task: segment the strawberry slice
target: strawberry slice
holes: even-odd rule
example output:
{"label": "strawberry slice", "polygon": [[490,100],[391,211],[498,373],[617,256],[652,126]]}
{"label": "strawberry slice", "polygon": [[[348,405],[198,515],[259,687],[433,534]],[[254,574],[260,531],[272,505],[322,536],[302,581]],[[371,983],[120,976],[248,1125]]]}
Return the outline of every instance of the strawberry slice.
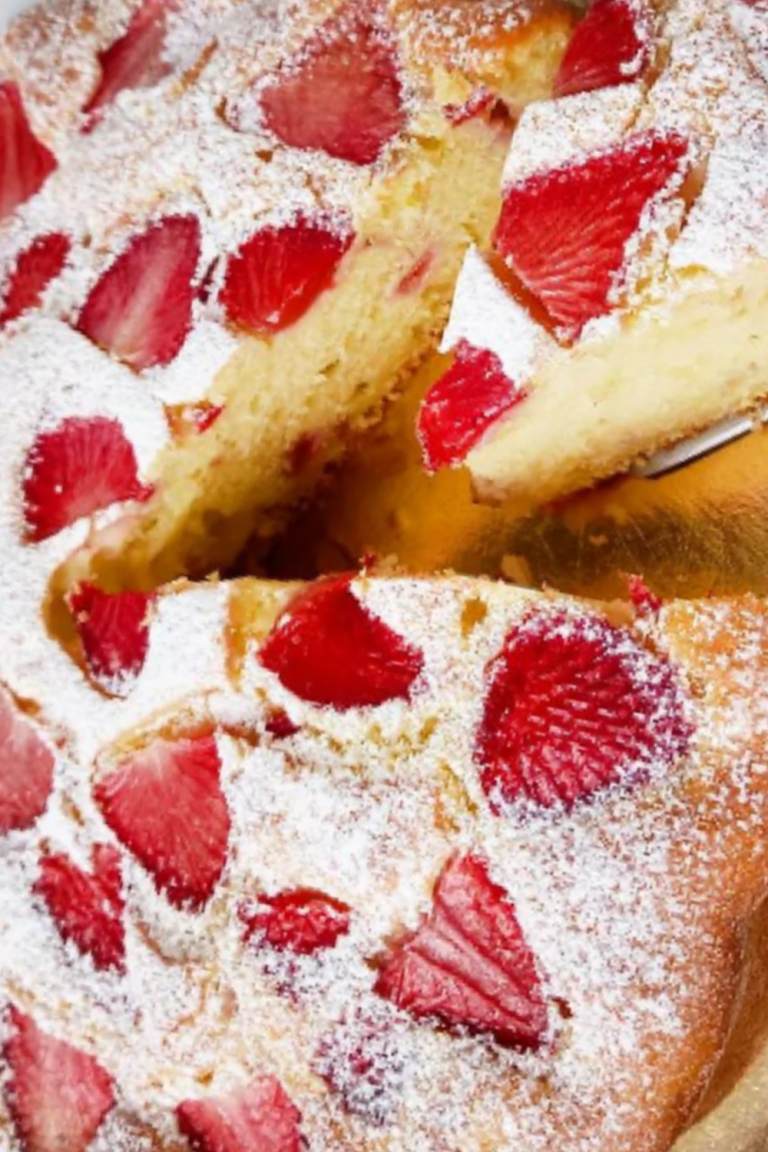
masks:
{"label": "strawberry slice", "polygon": [[260,895],[255,903],[249,902],[240,907],[238,914],[245,927],[244,938],[248,942],[255,936],[258,942],[282,952],[289,952],[295,955],[311,955],[318,951],[333,948],[339,939],[349,931],[351,918],[349,906],[318,891],[307,889],[286,890],[274,896]]}
{"label": "strawberry slice", "polygon": [[427,469],[432,472],[444,467],[461,463],[490,427],[525,398],[525,392],[517,387],[504,372],[499,357],[489,350],[476,348],[463,339],[459,344],[453,365],[428,391],[420,410],[417,427]]}
{"label": "strawberry slice", "polygon": [[72,244],[68,237],[59,232],[36,238],[31,245],[18,256],[16,265],[8,280],[3,294],[0,312],[0,327],[16,319],[25,312],[39,306],[43,294],[48,285],[61,274]]}
{"label": "strawberry slice", "polygon": [[227,262],[220,300],[230,323],[259,333],[274,333],[289,327],[302,317],[320,295],[330,287],[341,260],[353,242],[354,234],[346,228],[340,231],[301,216],[291,224],[264,228],[251,237]]}
{"label": "strawberry slice", "polygon": [[108,268],[92,290],[79,316],[77,327],[85,336],[137,371],[168,364],[178,355],[190,330],[196,290],[193,284],[197,272],[201,250],[200,223],[194,215],[165,217],[131,240],[126,248]]}
{"label": "strawberry slice", "polygon": [[84,517],[120,501],[147,499],[152,490],[139,482],[137,463],[133,448],[118,421],[102,417],[83,418],[71,416],[53,430],[39,434],[27,457],[23,483],[24,505],[28,539],[34,542],[44,541]]}
{"label": "strawberry slice", "polygon": [[52,788],[55,757],[33,727],[23,716],[6,690],[0,685],[0,836],[31,827],[44,811]]}
{"label": "strawberry slice", "polygon": [[649,16],[643,0],[594,0],[589,12],[577,28],[566,51],[554,82],[554,95],[560,97],[635,81],[642,75],[649,63],[651,50],[651,30]]}
{"label": "strawberry slice", "polygon": [[423,668],[423,655],[365,608],[351,590],[352,575],[318,581],[298,595],[282,615],[262,646],[259,658],[262,665],[277,675],[283,686],[303,700],[342,711],[354,708],[375,706],[396,698],[409,699],[413,685]]}
{"label": "strawberry slice", "polygon": [[220,760],[215,738],[208,735],[174,740],[157,738],[145,748],[122,761],[96,784],[94,795],[106,821],[121,841],[152,875],[158,888],[175,907],[199,911],[212,895],[226,862],[230,819],[226,801],[220,785]]}
{"label": "strawberry slice", "polygon": [[389,31],[375,25],[364,5],[349,4],[314,35],[299,56],[287,62],[269,85],[261,93],[260,100],[264,123],[283,142],[296,148],[320,150],[333,157],[361,166],[375,162],[389,141],[402,130],[406,117],[402,96],[398,56]]}
{"label": "strawberry slice", "polygon": [[3,1047],[3,1055],[11,1073],[4,1085],[5,1099],[15,1131],[24,1152],[86,1152],[105,1118],[114,1105],[113,1083],[110,1077],[94,1058],[76,1048],[42,1031],[29,1016],[12,1006],[8,1013],[11,1035]]}
{"label": "strawberry slice", "polygon": [[563,326],[567,336],[576,337],[587,322],[608,312],[612,305],[612,296],[620,289],[627,259],[627,243],[636,235],[648,206],[663,194],[669,199],[683,182],[688,164],[688,145],[680,135],[649,132],[629,138],[613,149],[561,168],[538,173],[506,189],[501,215],[495,231],[494,247],[531,293],[541,301],[554,321]]}
{"label": "strawberry slice", "polygon": [[673,668],[665,661],[650,654],[627,632],[596,616],[569,617],[559,614],[530,616],[510,632],[499,655],[487,667],[489,686],[474,754],[482,772],[482,784],[495,809],[522,799],[547,808],[560,804],[566,808],[621,779],[641,779],[653,765],[668,765],[685,752],[691,733]]}
{"label": "strawberry slice", "polygon": [[34,135],[28,121],[19,88],[14,82],[0,82],[0,222],[37,192],[57,166],[56,158]]}
{"label": "strawberry slice", "polygon": [[346,1111],[361,1118],[369,1124],[380,1126],[388,1122],[401,1103],[405,1065],[402,1045],[391,1021],[385,1021],[362,1009],[347,1013],[321,1038],[315,1055],[313,1068],[338,1098]]}
{"label": "strawberry slice", "polygon": [[44,901],[64,940],[73,942],[81,953],[90,957],[98,970],[113,968],[122,973],[125,969],[125,935],[122,917],[124,906],[119,852],[112,846],[102,844],[94,846],[92,853],[93,872],[89,874],[80,868],[65,854],[50,854],[41,858],[39,875],[33,890]]}
{"label": "strawberry slice", "polygon": [[106,593],[90,583],[81,583],[69,596],[68,601],[75,623],[88,669],[95,682],[111,695],[127,697],[143,667],[149,647],[149,610],[155,598],[149,594],[137,592]]}
{"label": "strawberry slice", "polygon": [[533,953],[525,940],[507,892],[490,879],[485,862],[472,855],[454,855],[445,866],[436,885],[431,912],[415,932],[398,945],[381,970],[374,990],[418,1019],[437,1019],[449,1027],[492,1035],[502,1045],[528,1049],[539,1047],[547,1028],[547,1011]]}
{"label": "strawberry slice", "polygon": [[93,127],[99,121],[99,111],[113,102],[119,93],[125,90],[153,86],[171,72],[170,64],[163,58],[168,15],[178,7],[178,0],[145,0],[133,15],[125,34],[98,56],[101,73],[99,84],[82,111],[87,118],[86,127]]}
{"label": "strawberry slice", "polygon": [[278,1080],[270,1075],[253,1080],[247,1087],[221,1096],[185,1101],[177,1106],[176,1113],[179,1129],[190,1142],[195,1152],[302,1152],[305,1147],[300,1128],[301,1115]]}

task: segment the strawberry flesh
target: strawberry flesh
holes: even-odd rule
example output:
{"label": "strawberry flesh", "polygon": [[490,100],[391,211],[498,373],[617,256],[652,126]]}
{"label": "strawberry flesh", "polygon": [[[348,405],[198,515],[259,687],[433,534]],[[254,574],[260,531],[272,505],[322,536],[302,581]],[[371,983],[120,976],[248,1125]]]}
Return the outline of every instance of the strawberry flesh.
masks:
{"label": "strawberry flesh", "polygon": [[376,706],[393,699],[410,699],[411,688],[423,669],[423,655],[364,607],[351,590],[352,575],[319,581],[298,595],[285,611],[263,645],[259,657],[262,665],[276,674],[283,686],[303,700],[342,711],[354,708]]}
{"label": "strawberry flesh", "polygon": [[41,859],[39,876],[34,887],[35,893],[44,901],[64,940],[73,942],[81,953],[90,957],[98,970],[114,969],[122,973],[125,969],[125,934],[122,917],[124,906],[119,852],[112,846],[101,844],[93,848],[92,858],[93,872],[89,873],[81,869],[65,854],[48,854]]}
{"label": "strawberry flesh", "polygon": [[42,186],[48,177],[58,167],[55,157],[34,135],[28,122],[19,87],[11,81],[0,82],[0,222],[10,215],[17,207],[32,197]]}
{"label": "strawberry flesh", "polygon": [[649,132],[630,138],[613,149],[560,168],[537,173],[507,188],[494,238],[496,251],[569,338],[577,337],[586,323],[610,311],[614,294],[620,289],[626,268],[628,243],[636,234],[647,206],[663,193],[670,198],[683,181],[688,163],[688,145],[680,135]]}
{"label": "strawberry flesh", "polygon": [[151,86],[157,83],[171,71],[170,66],[163,56],[168,15],[178,6],[178,0],[145,0],[134,14],[124,35],[98,56],[101,73],[100,83],[83,109],[88,127],[94,127],[103,108],[112,103],[121,91]]}
{"label": "strawberry flesh", "polygon": [[0,685],[0,836],[31,827],[45,809],[52,787],[54,764],[54,755],[18,709],[9,693]]}
{"label": "strawberry flesh", "polygon": [[525,392],[514,384],[504,372],[500,358],[490,350],[476,348],[466,341],[460,341],[453,365],[430,389],[425,398],[419,414],[417,429],[427,469],[431,471],[461,463],[494,423],[525,399]]}
{"label": "strawberry flesh", "polygon": [[153,877],[158,888],[175,907],[198,911],[208,902],[226,864],[230,820],[228,808],[220,783],[221,765],[215,738],[209,735],[173,740],[157,738],[145,748],[119,763],[95,785],[94,795],[108,825]]}
{"label": "strawberry flesh", "polygon": [[359,1009],[345,1015],[321,1038],[315,1055],[313,1067],[348,1112],[370,1124],[380,1126],[386,1124],[397,1109],[402,1092],[404,1075],[403,1048],[391,1023]]}
{"label": "strawberry flesh", "polygon": [[270,1075],[255,1080],[245,1088],[220,1096],[185,1101],[177,1106],[176,1115],[180,1131],[189,1141],[194,1152],[302,1152],[305,1147],[300,1128],[301,1115],[278,1080]]}
{"label": "strawberry flesh", "polygon": [[94,1058],[74,1047],[42,1031],[29,1016],[12,1006],[8,1013],[11,1034],[2,1049],[10,1074],[4,1085],[4,1095],[13,1126],[24,1152],[86,1152],[114,1103],[113,1083],[110,1077]]}
{"label": "strawberry flesh", "polygon": [[260,895],[255,903],[244,904],[239,911],[240,918],[245,926],[244,939],[252,940],[280,951],[303,956],[334,947],[339,939],[350,930],[350,908],[344,903],[313,890],[298,889],[282,892],[274,896]]}
{"label": "strawberry flesh", "polygon": [[576,29],[564,56],[554,83],[554,95],[559,97],[632,82],[638,79],[646,69],[650,56],[650,31],[646,14],[640,9],[636,0],[595,0],[585,18]]}
{"label": "strawberry flesh", "polygon": [[143,667],[149,647],[149,613],[154,597],[150,594],[135,592],[106,593],[90,583],[81,583],[68,599],[87,667],[95,682],[111,695],[127,697]]}
{"label": "strawberry flesh", "polygon": [[533,954],[527,945],[508,894],[490,878],[484,861],[472,855],[456,855],[445,865],[436,885],[431,912],[413,934],[398,945],[379,973],[375,991],[418,1019],[436,1019],[451,1028],[492,1035],[501,1045],[523,1048],[538,1048],[547,1029],[547,1011]]}
{"label": "strawberry flesh", "polygon": [[663,606],[663,600],[648,587],[643,577],[635,574],[628,577],[628,588],[630,599],[638,615],[648,617],[653,617],[657,615]]}
{"label": "strawberry flesh", "polygon": [[292,223],[276,227],[266,227],[255,234],[228,260],[220,296],[220,302],[230,323],[250,331],[267,334],[281,331],[298,321],[331,285],[340,262],[352,243],[355,234],[348,230],[334,230],[319,222],[300,217]]}
{"label": "strawberry flesh", "polygon": [[682,696],[671,664],[646,652],[629,633],[596,616],[572,617],[557,614],[530,616],[508,634],[502,650],[486,669],[489,685],[475,750],[484,789],[497,813],[503,805],[521,800],[548,808],[559,804],[569,810],[576,802],[623,779],[642,779],[653,765],[668,765],[685,752],[690,736]]}
{"label": "strawberry flesh", "polygon": [[2,298],[2,306],[0,310],[0,326],[10,323],[24,313],[39,306],[44,290],[62,271],[71,247],[70,238],[60,233],[53,233],[38,238],[18,256],[16,265],[7,282]]}
{"label": "strawberry flesh", "polygon": [[264,123],[284,143],[300,149],[316,149],[336,158],[361,166],[375,162],[389,141],[401,131],[406,119],[396,50],[388,33],[374,24],[362,5],[350,4],[315,34],[299,57],[289,61],[261,93],[260,100]]}
{"label": "strawberry flesh", "polygon": [[196,291],[194,284],[201,253],[201,233],[198,218],[190,215],[165,217],[131,239],[127,247],[105,271],[88,296],[77,322],[77,329],[95,343],[137,371],[168,364],[178,355],[190,330]]}
{"label": "strawberry flesh", "polygon": [[23,483],[24,506],[28,540],[40,543],[81,519],[122,500],[145,500],[152,492],[139,481],[136,457],[132,446],[118,421],[102,417],[83,418],[71,416],[53,430],[39,434],[27,458]]}

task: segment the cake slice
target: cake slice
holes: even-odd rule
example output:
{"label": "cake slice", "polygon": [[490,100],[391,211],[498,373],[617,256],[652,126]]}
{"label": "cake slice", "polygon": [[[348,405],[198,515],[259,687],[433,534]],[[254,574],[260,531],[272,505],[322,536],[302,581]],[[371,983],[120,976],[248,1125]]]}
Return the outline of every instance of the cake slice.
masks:
{"label": "cake slice", "polygon": [[[356,434],[374,419],[404,373],[427,353],[445,320],[455,277],[468,243],[486,241],[498,210],[498,183],[511,128],[524,103],[547,93],[575,22],[574,11],[557,0],[534,4],[497,0],[477,6],[443,0],[416,3],[321,0],[296,4],[147,0],[77,8],[51,0],[18,19],[0,42],[0,368],[5,407],[25,410],[24,425],[6,445],[2,463],[13,475],[32,469],[71,406],[128,427],[130,417],[117,410],[117,391],[145,415],[147,442],[134,492],[117,493],[126,514],[104,535],[76,502],[46,533],[49,540],[77,521],[82,527],[75,574],[143,586],[231,561],[254,526],[267,538]],[[23,508],[29,540],[41,541],[35,519],[46,511]],[[61,560],[74,550],[62,541]]]}
{"label": "cake slice", "polygon": [[412,579],[370,570],[305,585],[251,581],[165,588],[144,605],[145,655],[125,670],[122,697],[107,697],[94,677],[93,651],[117,653],[136,622],[119,594],[100,603],[84,589],[76,607],[80,645],[18,664],[0,649],[0,1143],[9,1152],[125,1152],[326,1148],[372,1151],[513,1148],[523,1152],[668,1152],[677,1135],[732,1082],[739,1055],[726,1046],[752,969],[744,945],[760,929],[759,907],[768,890],[765,683],[768,615],[757,599],[661,604],[635,586],[635,604],[597,604],[460,577]]}
{"label": "cake slice", "polygon": [[467,463],[480,500],[518,497],[535,506],[591,484],[732,413],[749,409],[768,392],[765,284],[768,97],[754,10],[748,21],[741,0],[723,0],[704,6],[692,0],[653,4],[646,0],[597,0],[575,36],[555,81],[556,99],[529,108],[512,143],[503,179],[503,205],[490,249],[467,254],[443,346],[456,354],[452,367],[429,393],[418,420],[426,466],[432,470]]}

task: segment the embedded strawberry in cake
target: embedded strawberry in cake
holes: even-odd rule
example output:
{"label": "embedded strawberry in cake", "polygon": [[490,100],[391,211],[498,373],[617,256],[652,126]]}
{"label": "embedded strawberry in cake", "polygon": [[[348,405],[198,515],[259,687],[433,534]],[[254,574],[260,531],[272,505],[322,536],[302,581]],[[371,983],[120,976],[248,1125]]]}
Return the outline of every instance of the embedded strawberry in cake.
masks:
{"label": "embedded strawberry in cake", "polygon": [[149,616],[154,597],[150,594],[134,592],[106,593],[89,583],[82,583],[69,595],[68,601],[89,673],[100,687],[111,694],[121,696],[129,694],[144,664],[149,646]]}
{"label": "embedded strawberry in cake", "polygon": [[652,47],[651,11],[648,0],[594,0],[586,16],[577,28],[566,51],[554,83],[554,95],[560,97],[635,81],[642,75],[649,63]]}
{"label": "embedded strawberry in cake", "polygon": [[52,787],[54,766],[53,754],[31,723],[24,717],[8,691],[0,684],[0,837],[12,832],[29,828],[45,810]]}
{"label": "embedded strawberry in cake", "polygon": [[350,3],[318,30],[297,59],[286,62],[280,72],[261,91],[258,96],[265,125],[284,143],[297,148],[318,150],[356,165],[368,165],[376,161],[386,146],[403,128],[406,116],[398,55],[389,32],[381,19],[376,20],[376,6],[371,6],[369,11]]}
{"label": "embedded strawberry in cake", "polygon": [[538,1048],[547,1030],[547,1010],[535,959],[520,929],[513,905],[507,893],[490,878],[485,862],[476,856],[457,854],[448,861],[435,886],[432,909],[425,920],[412,935],[396,945],[391,956],[384,962],[376,984],[376,992],[417,1018],[438,1020],[451,1027],[492,1035],[499,1044],[525,1048]]}
{"label": "embedded strawberry in cake", "polygon": [[113,102],[122,91],[148,86],[157,83],[167,75],[170,69],[163,52],[166,37],[168,16],[180,6],[180,0],[143,0],[132,16],[126,32],[99,56],[101,77],[97,87],[83,109],[89,127],[95,126],[104,108]]}
{"label": "embedded strawberry in cake", "polygon": [[64,853],[53,853],[43,856],[40,862],[40,872],[33,889],[45,904],[64,941],[71,941],[81,954],[88,956],[98,970],[114,969],[122,973],[125,969],[125,931],[122,917],[124,905],[119,851],[109,845],[99,844],[92,849],[92,872],[85,871]]}
{"label": "embedded strawberry in cake", "polygon": [[296,889],[282,892],[271,896],[262,893],[255,901],[242,904],[238,914],[245,927],[243,935],[245,940],[255,945],[266,945],[280,952],[287,952],[300,956],[310,955],[334,947],[340,938],[350,930],[351,912],[349,906],[318,891]]}
{"label": "embedded strawberry in cake", "polygon": [[2,1049],[10,1074],[2,1088],[15,1131],[24,1152],[86,1152],[114,1103],[113,1084],[108,1074],[93,1057],[43,1031],[30,1016],[11,1005],[7,1013],[10,1035]]}
{"label": "embedded strawberry in cake", "polygon": [[289,224],[261,229],[227,260],[220,300],[229,322],[254,332],[269,333],[281,331],[300,319],[322,293],[330,287],[339,264],[354,240],[353,231],[337,223],[333,226],[301,216]]}
{"label": "embedded strawberry in cake", "polygon": [[28,455],[23,482],[24,511],[29,541],[37,543],[44,541],[82,518],[120,501],[146,499],[151,492],[139,479],[135,453],[119,422],[105,417],[68,417],[52,430],[39,433]]}
{"label": "embedded strawberry in cake", "polygon": [[18,86],[10,81],[0,81],[0,223],[10,216],[17,207],[31,198],[42,186],[57,166],[56,159],[46,146],[36,138],[30,126]]}
{"label": "embedded strawberry in cake", "polygon": [[321,1039],[314,1057],[313,1070],[324,1080],[333,1096],[340,1102],[344,1110],[371,1125],[383,1128],[390,1124],[401,1103],[406,1059],[403,1033],[393,1022],[363,1008],[345,1014]]}
{"label": "embedded strawberry in cake", "polygon": [[357,708],[378,706],[389,700],[409,698],[423,667],[423,654],[361,605],[352,588],[353,576],[343,576],[322,581],[303,592],[290,604],[259,652],[260,663],[279,678],[282,685],[302,700],[341,711]]}
{"label": "embedded strawberry in cake", "polygon": [[518,800],[549,808],[559,804],[568,808],[598,791],[623,780],[637,781],[656,769],[667,768],[685,753],[691,733],[681,688],[669,663],[646,652],[629,633],[610,625],[603,617],[533,614],[510,632],[499,655],[487,666],[489,686],[475,749],[484,789],[497,813]]}
{"label": "embedded strawberry in cake", "polygon": [[142,749],[104,770],[94,789],[94,795],[108,825],[148,872],[173,906],[194,911],[202,909],[212,895],[226,864],[231,819],[220,782],[221,765],[215,737],[206,735],[172,740],[158,737]]}
{"label": "embedded strawberry in cake", "polygon": [[38,238],[17,257],[15,265],[4,286],[0,286],[0,327],[16,319],[25,312],[38,307],[42,296],[49,284],[58,277],[63,269],[71,247],[70,239],[61,233],[52,233]]}
{"label": "embedded strawberry in cake", "polygon": [[176,1112],[179,1130],[186,1136],[195,1152],[301,1152],[306,1146],[301,1133],[301,1115],[278,1080],[271,1076],[262,1076],[246,1087],[223,1095],[185,1101],[178,1105]]}

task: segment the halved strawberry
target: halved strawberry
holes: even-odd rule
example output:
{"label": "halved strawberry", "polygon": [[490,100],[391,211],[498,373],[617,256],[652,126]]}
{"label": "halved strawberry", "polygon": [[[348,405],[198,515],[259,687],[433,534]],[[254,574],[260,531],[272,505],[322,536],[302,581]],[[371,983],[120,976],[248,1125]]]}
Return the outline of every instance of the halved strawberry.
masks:
{"label": "halved strawberry", "polygon": [[589,12],[577,28],[566,51],[554,82],[554,95],[559,97],[632,82],[642,75],[649,62],[651,50],[651,31],[649,15],[644,0],[594,0]]}
{"label": "halved strawberry", "polygon": [[485,349],[478,349],[463,340],[459,344],[453,365],[429,390],[422,404],[418,418],[417,433],[423,450],[426,467],[430,471],[460,463],[493,424],[525,398],[525,392],[514,384],[504,372],[500,359],[495,353]]}
{"label": "halved strawberry", "polygon": [[296,148],[320,150],[333,157],[359,165],[372,164],[388,143],[403,128],[406,116],[402,95],[398,56],[390,33],[373,21],[366,5],[349,4],[313,36],[299,56],[287,62],[259,97],[265,125],[283,142]]}
{"label": "halved strawberry", "polygon": [[220,760],[215,738],[209,735],[173,740],[157,738],[146,747],[120,762],[95,785],[94,794],[106,821],[121,841],[152,875],[158,888],[174,906],[198,911],[206,904],[213,892],[226,863],[230,822],[228,807],[220,783]]}
{"label": "halved strawberry", "polygon": [[587,322],[610,311],[612,294],[620,290],[627,259],[627,244],[635,235],[650,204],[663,194],[670,199],[681,186],[689,164],[688,144],[679,134],[647,132],[626,140],[610,150],[560,168],[539,172],[505,190],[501,215],[494,236],[494,247],[531,293],[541,301],[554,321],[563,326],[567,336],[576,337]]}
{"label": "halved strawberry", "polygon": [[151,594],[130,591],[110,594],[89,583],[81,583],[70,595],[68,600],[89,672],[98,685],[112,695],[127,696],[133,688],[136,679],[143,667],[149,647],[149,614],[154,598]]}
{"label": "halved strawberry", "polygon": [[497,811],[501,804],[524,800],[546,807],[563,804],[566,808],[621,779],[643,777],[653,765],[667,765],[686,751],[691,729],[685,717],[682,693],[671,665],[643,649],[628,631],[613,626],[600,616],[571,617],[556,613],[531,615],[510,632],[501,651],[486,669],[489,685],[474,755],[482,770],[482,785]]}
{"label": "halved strawberry", "polygon": [[52,752],[19,710],[8,692],[0,685],[0,836],[13,831],[29,828],[44,811],[51,791],[55,761]]}
{"label": "halved strawberry", "polygon": [[395,698],[409,699],[413,685],[423,668],[423,655],[367,610],[351,590],[352,575],[321,580],[298,595],[282,615],[262,646],[259,656],[262,665],[276,674],[284,687],[306,701],[340,710],[379,705]]}
{"label": "halved strawberry", "polygon": [[91,292],[79,316],[77,327],[85,336],[137,371],[168,364],[176,357],[184,343],[190,328],[196,291],[194,284],[201,253],[201,232],[197,216],[167,216],[132,238],[127,247],[106,270]]}
{"label": "halved strawberry", "polygon": [[348,1112],[359,1117],[369,1124],[385,1125],[397,1109],[403,1088],[404,1059],[403,1046],[392,1021],[380,1019],[363,1009],[346,1013],[320,1040],[313,1063],[314,1070],[326,1083]]}
{"label": "halved strawberry", "polygon": [[152,491],[140,482],[134,450],[118,421],[102,417],[69,417],[53,430],[40,433],[28,455],[23,480],[24,507],[28,539],[34,542],[44,541],[84,517],[120,501],[146,499]]}
{"label": "halved strawberry", "polygon": [[278,1080],[271,1075],[253,1080],[247,1087],[219,1096],[184,1101],[176,1107],[176,1113],[179,1129],[189,1140],[195,1152],[301,1152],[305,1147],[300,1128],[301,1115]]}
{"label": "halved strawberry", "polygon": [[318,891],[307,889],[296,889],[282,892],[273,896],[259,895],[255,902],[248,902],[240,906],[238,914],[245,927],[243,937],[247,942],[256,937],[256,942],[283,952],[289,952],[295,955],[311,955],[318,951],[333,948],[339,939],[349,931],[351,919],[349,906]]}
{"label": "halved strawberry", "polygon": [[292,223],[276,227],[267,227],[254,234],[227,262],[220,299],[229,322],[254,332],[271,333],[281,331],[300,319],[324,291],[330,287],[340,262],[354,240],[354,234],[347,228],[331,228],[326,224],[300,216]]}
{"label": "halved strawberry", "polygon": [[112,1079],[93,1057],[41,1030],[31,1018],[12,1005],[8,1013],[11,1033],[2,1050],[10,1073],[4,1084],[4,1095],[15,1131],[24,1152],[86,1152],[114,1103]]}
{"label": "halved strawberry", "polygon": [[57,161],[51,152],[34,135],[28,121],[19,88],[14,82],[4,81],[0,83],[0,222],[40,189],[48,177],[57,167]]}
{"label": "halved strawberry", "polygon": [[430,914],[412,935],[399,944],[382,968],[374,990],[415,1017],[438,1020],[453,1028],[493,1035],[499,1044],[523,1048],[537,1048],[547,1030],[547,1011],[533,953],[526,942],[508,894],[490,879],[485,863],[474,855],[453,855],[438,878]]}
{"label": "halved strawberry", "polygon": [[113,968],[120,972],[125,970],[125,934],[122,917],[124,906],[119,852],[112,846],[101,844],[94,846],[92,853],[92,874],[82,870],[65,853],[48,854],[40,860],[40,873],[33,890],[44,901],[64,940],[73,942],[82,954],[90,956],[96,968],[102,970]]}
{"label": "halved strawberry", "polygon": [[2,307],[0,311],[0,326],[7,324],[27,311],[37,307],[46,288],[62,271],[71,247],[70,238],[60,233],[52,233],[38,238],[18,256],[15,267],[8,280],[2,294]]}
{"label": "halved strawberry", "polygon": [[178,0],[145,0],[134,13],[124,35],[98,56],[101,76],[98,86],[82,110],[88,118],[88,126],[92,127],[98,118],[95,113],[112,102],[122,90],[153,86],[170,73],[170,64],[163,58],[168,15],[178,7]]}

